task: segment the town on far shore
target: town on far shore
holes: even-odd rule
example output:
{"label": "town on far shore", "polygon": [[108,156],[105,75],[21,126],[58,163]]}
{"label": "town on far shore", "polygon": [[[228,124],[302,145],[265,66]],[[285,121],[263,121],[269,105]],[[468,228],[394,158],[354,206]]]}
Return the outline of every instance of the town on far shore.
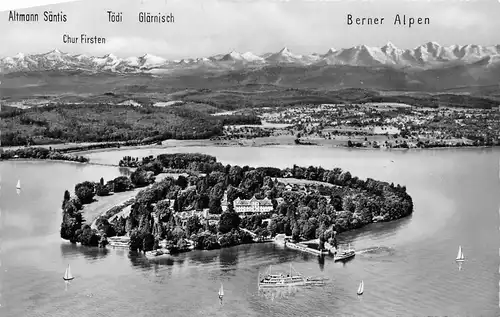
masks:
{"label": "town on far shore", "polygon": [[[491,146],[500,144],[500,106],[490,109],[439,107],[416,107],[398,103],[369,103],[365,104],[326,104],[318,105],[252,109],[252,111],[262,119],[262,125],[253,125],[225,126],[224,135],[212,138],[224,144],[230,144],[236,142],[240,144],[297,144],[389,149],[390,148],[425,148],[446,147]],[[235,111],[223,113],[227,115],[240,113]]]}
{"label": "town on far shore", "polygon": [[[12,153],[1,155],[1,159],[8,159],[16,155],[22,157],[22,153],[13,153],[16,149],[28,146],[37,146],[59,151],[58,157],[67,152],[112,147],[146,145],[160,145],[176,139],[180,144],[203,146],[238,146],[315,145],[319,146],[382,149],[396,149],[482,146],[500,146],[500,106],[491,101],[456,101],[414,100],[407,104],[400,102],[376,102],[329,104],[292,104],[251,107],[238,107],[234,110],[226,110],[227,104],[212,106],[206,99],[198,102],[177,100],[142,103],[129,99],[117,98],[116,104],[107,100],[105,104],[87,101],[83,103],[63,103],[55,104],[51,101],[32,99],[5,103],[2,107],[0,126],[4,132],[1,136],[2,146]],[[121,120],[128,124],[120,124]]]}

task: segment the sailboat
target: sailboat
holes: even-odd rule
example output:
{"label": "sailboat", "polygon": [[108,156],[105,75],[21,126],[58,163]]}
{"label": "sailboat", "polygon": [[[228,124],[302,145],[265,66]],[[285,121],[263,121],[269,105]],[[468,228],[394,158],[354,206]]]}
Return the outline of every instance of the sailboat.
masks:
{"label": "sailboat", "polygon": [[459,248],[456,260],[457,262],[461,262],[465,261],[465,257],[463,253],[462,248],[460,245]]}
{"label": "sailboat", "polygon": [[362,295],[364,291],[364,284],[363,280],[362,280],[358,288],[357,293],[358,295]]}
{"label": "sailboat", "polygon": [[21,184],[19,179],[16,186],[16,189],[21,189]]}
{"label": "sailboat", "polygon": [[218,294],[221,304],[222,304],[222,302],[224,294],[223,288],[223,284],[221,282],[221,284]]}
{"label": "sailboat", "polygon": [[68,267],[67,267],[63,278],[66,282],[67,281],[74,279],[74,278],[71,273],[70,265],[68,263]]}

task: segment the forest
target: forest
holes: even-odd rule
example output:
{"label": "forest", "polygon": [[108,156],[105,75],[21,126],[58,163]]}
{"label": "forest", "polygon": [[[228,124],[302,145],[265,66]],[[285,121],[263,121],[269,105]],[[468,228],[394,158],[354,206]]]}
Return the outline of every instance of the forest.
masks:
{"label": "forest", "polygon": [[[195,153],[181,154],[162,154],[153,159],[149,158],[128,177],[123,176],[108,182],[84,182],[75,186],[75,197],[70,197],[69,192],[65,193],[63,204],[63,221],[61,225],[61,238],[87,245],[103,245],[106,237],[130,235],[130,250],[148,251],[157,248],[160,241],[166,239],[173,248],[185,249],[186,239],[193,241],[196,249],[212,249],[253,242],[251,237],[239,228],[246,228],[262,236],[273,236],[282,233],[292,236],[297,241],[318,238],[325,241],[342,232],[361,227],[373,222],[391,221],[410,215],[413,211],[413,203],[404,186],[396,185],[371,179],[362,180],[339,168],[330,170],[315,166],[303,167],[295,166],[284,169],[269,167],[253,167],[221,164],[214,156]],[[149,186],[137,194],[128,217],[118,217],[110,223],[110,214],[98,219],[98,229],[92,229],[86,224],[81,211],[82,204],[91,203],[93,194]],[[268,214],[240,217],[231,204],[236,198],[249,199],[254,195],[260,199],[267,197],[273,202],[274,210]],[[215,224],[197,215],[190,216],[184,226],[180,214],[185,211],[208,209],[210,215],[217,215],[219,222]],[[190,176],[168,177],[156,183],[154,175],[171,170],[186,171]],[[287,179],[304,181],[305,186],[295,186],[291,191],[285,184]],[[228,199],[228,209],[223,213],[220,202],[226,190]]]}
{"label": "forest", "polygon": [[183,103],[167,107],[157,107],[146,105],[139,107],[128,105],[94,104],[69,104],[55,103],[42,107],[34,107],[26,109],[21,109],[10,107],[3,107],[0,117],[0,129],[7,132],[1,134],[1,143],[5,146],[52,144],[67,142],[102,142],[137,141],[152,142],[170,139],[207,139],[214,136],[222,135],[223,126],[229,124],[261,124],[260,119],[253,115],[238,115],[216,116],[211,115],[201,106]]}
{"label": "forest", "polygon": [[75,155],[67,154],[62,150],[55,150],[39,147],[26,147],[13,150],[6,150],[0,153],[0,159],[4,160],[17,158],[26,159],[32,159],[55,160],[72,161],[76,162],[85,163],[89,161],[89,159],[83,156],[79,156]]}

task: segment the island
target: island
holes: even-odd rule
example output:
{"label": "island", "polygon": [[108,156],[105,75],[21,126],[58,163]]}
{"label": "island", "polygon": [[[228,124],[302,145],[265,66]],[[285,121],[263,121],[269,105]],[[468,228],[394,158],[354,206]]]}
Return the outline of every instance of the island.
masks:
{"label": "island", "polygon": [[[124,157],[119,165],[134,161],[137,166],[130,176],[122,176],[106,182],[102,179],[76,184],[73,195],[67,190],[64,194],[62,206],[63,212],[60,234],[63,239],[89,246],[105,246],[112,237],[120,237],[127,242],[131,251],[149,251],[166,248],[169,253],[187,251],[191,249],[209,250],[253,242],[283,234],[290,236],[296,241],[316,239],[323,243],[334,240],[336,234],[362,227],[370,223],[389,221],[408,216],[413,212],[413,202],[405,187],[371,179],[362,180],[339,168],[330,170],[315,166],[303,167],[295,166],[283,169],[272,167],[253,167],[221,164],[214,156],[196,153],[178,154],[162,154],[155,157],[145,157],[138,163],[130,157]],[[91,206],[107,199],[110,194],[116,195],[125,192],[135,193],[121,197],[123,201],[112,208],[97,210]]]}

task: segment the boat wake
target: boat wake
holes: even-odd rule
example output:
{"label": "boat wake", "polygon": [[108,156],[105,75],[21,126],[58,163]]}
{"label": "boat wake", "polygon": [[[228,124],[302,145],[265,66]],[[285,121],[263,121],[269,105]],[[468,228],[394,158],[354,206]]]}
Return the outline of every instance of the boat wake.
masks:
{"label": "boat wake", "polygon": [[259,289],[257,294],[265,299],[273,301],[279,299],[284,299],[290,297],[294,295],[300,291],[300,287],[289,286],[289,287],[270,289]]}
{"label": "boat wake", "polygon": [[360,250],[357,250],[356,253],[357,254],[371,258],[378,258],[392,256],[396,253],[395,249],[389,247],[379,246],[377,247],[372,247]]}

